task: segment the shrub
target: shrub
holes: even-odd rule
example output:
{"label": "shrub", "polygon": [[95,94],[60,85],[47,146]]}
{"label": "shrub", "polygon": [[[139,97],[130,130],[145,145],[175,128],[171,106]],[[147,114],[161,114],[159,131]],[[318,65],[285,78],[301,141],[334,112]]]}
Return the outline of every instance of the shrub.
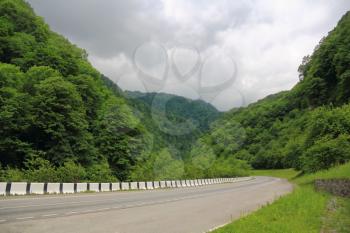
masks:
{"label": "shrub", "polygon": [[58,168],[57,171],[58,177],[61,182],[81,182],[85,180],[86,180],[86,172],[84,168],[79,164],[71,160],[67,160],[64,164],[64,165]]}
{"label": "shrub", "polygon": [[94,182],[114,182],[118,179],[112,175],[112,172],[107,162],[105,162],[98,164],[94,164],[88,168],[87,169],[87,177],[89,181]]}
{"label": "shrub", "polygon": [[323,169],[327,169],[333,166],[338,164],[342,164],[350,160],[350,136],[342,134],[335,139],[329,139],[327,136],[315,142],[314,145],[305,151],[301,158],[302,168],[305,172],[314,172]]}

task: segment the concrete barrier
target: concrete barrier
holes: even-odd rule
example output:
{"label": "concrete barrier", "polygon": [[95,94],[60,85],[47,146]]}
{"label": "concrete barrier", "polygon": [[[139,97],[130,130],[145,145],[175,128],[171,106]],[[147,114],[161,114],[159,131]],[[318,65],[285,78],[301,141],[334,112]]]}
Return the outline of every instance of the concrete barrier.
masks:
{"label": "concrete barrier", "polygon": [[0,182],[0,195],[6,195],[6,192],[7,182]]}
{"label": "concrete barrier", "polygon": [[98,183],[89,183],[89,191],[100,192],[100,184]]}
{"label": "concrete barrier", "polygon": [[166,188],[166,181],[161,181],[159,182],[160,184],[161,189],[162,188]]}
{"label": "concrete barrier", "polygon": [[138,188],[138,182],[130,182],[130,189],[133,190],[137,190]]}
{"label": "concrete barrier", "polygon": [[175,188],[179,187],[178,184],[179,184],[177,180],[172,180],[171,183],[171,187]]}
{"label": "concrete barrier", "polygon": [[35,182],[31,183],[23,182],[0,182],[0,195],[14,195],[37,194],[42,194],[47,193],[51,194],[56,193],[66,193],[83,192],[87,190],[99,192],[100,191],[110,191],[125,190],[134,189],[132,190],[141,189],[147,189],[168,188],[172,187],[176,188],[185,187],[193,187],[197,186],[214,184],[225,183],[229,183],[250,180],[252,177],[236,177],[234,178],[224,178],[202,179],[189,180],[163,181],[134,182],[110,183],[39,183]]}
{"label": "concrete barrier", "polygon": [[122,182],[121,185],[121,189],[124,190],[129,190],[129,182]]}
{"label": "concrete barrier", "polygon": [[146,187],[146,182],[138,182],[139,188],[139,189],[144,190],[148,189]]}
{"label": "concrete barrier", "polygon": [[112,183],[112,184],[111,187],[112,185],[112,190],[110,191],[119,191],[120,189],[120,183],[119,182],[117,183]]}
{"label": "concrete barrier", "polygon": [[154,189],[153,184],[153,183],[151,180],[150,182],[146,182],[146,185],[147,189]]}
{"label": "concrete barrier", "polygon": [[11,183],[10,194],[13,195],[23,195],[27,194],[27,182],[13,182]]}
{"label": "concrete barrier", "polygon": [[60,189],[60,183],[47,183],[47,188],[46,192],[49,194],[59,194],[61,192]]}
{"label": "concrete barrier", "polygon": [[87,190],[87,183],[76,183],[76,191],[77,193],[82,192],[88,191]]}
{"label": "concrete barrier", "polygon": [[186,181],[185,180],[181,180],[181,187],[187,187]]}
{"label": "concrete barrier", "polygon": [[100,183],[100,191],[102,192],[111,191],[110,183]]}
{"label": "concrete barrier", "polygon": [[30,183],[30,187],[29,192],[31,194],[44,194],[44,187],[45,183]]}
{"label": "concrete barrier", "polygon": [[74,193],[74,183],[62,183],[62,193]]}
{"label": "concrete barrier", "polygon": [[156,189],[160,188],[160,182],[158,181],[154,181],[153,184],[154,189]]}

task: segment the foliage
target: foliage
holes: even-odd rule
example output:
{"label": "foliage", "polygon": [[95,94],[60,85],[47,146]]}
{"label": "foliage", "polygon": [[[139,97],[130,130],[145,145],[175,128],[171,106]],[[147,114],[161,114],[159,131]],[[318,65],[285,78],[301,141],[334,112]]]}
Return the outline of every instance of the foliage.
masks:
{"label": "foliage", "polygon": [[81,182],[85,180],[86,178],[86,172],[85,168],[71,160],[67,160],[64,164],[57,169],[58,177],[61,182]]}
{"label": "foliage", "polygon": [[213,124],[211,130],[203,137],[214,151],[215,156],[230,156],[246,160],[256,169],[276,169],[292,167],[307,172],[313,172],[349,161],[350,114],[349,97],[349,80],[350,74],[349,60],[350,44],[350,11],[342,17],[335,29],[330,32],[327,37],[323,38],[311,56],[305,56],[299,69],[300,75],[300,82],[291,90],[269,96],[245,108],[233,109]]}
{"label": "foliage", "polygon": [[182,160],[174,159],[167,149],[163,149],[157,153],[146,154],[141,158],[139,160],[131,176],[132,180],[140,180],[138,181],[147,180],[162,180],[179,179],[183,177],[184,173],[184,166]]}
{"label": "foliage", "polygon": [[5,168],[7,175],[15,180],[27,180],[31,181],[58,180],[70,181],[91,179],[96,180],[106,179],[115,181],[116,177],[123,180],[127,179],[135,163],[133,158],[138,156],[145,148],[144,144],[148,133],[138,121],[122,96],[116,94],[105,84],[101,75],[88,62],[86,52],[72,44],[61,36],[51,31],[41,18],[36,16],[30,6],[22,0],[0,0],[0,143],[0,161]]}

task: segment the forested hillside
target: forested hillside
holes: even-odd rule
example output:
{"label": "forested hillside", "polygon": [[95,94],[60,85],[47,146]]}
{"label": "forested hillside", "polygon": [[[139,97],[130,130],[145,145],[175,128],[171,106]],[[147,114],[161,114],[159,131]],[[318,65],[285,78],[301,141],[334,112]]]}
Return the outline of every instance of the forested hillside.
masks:
{"label": "forested hillside", "polygon": [[[208,127],[210,122],[217,118],[219,114],[214,107],[201,101],[190,101],[182,97],[164,96],[172,98],[166,105],[166,111],[150,105],[149,99],[130,98],[116,85],[92,67],[87,58],[87,53],[56,33],[52,32],[40,17],[36,16],[29,4],[21,0],[0,0],[0,180],[17,181],[58,181],[62,182],[85,181],[95,181],[153,179],[186,177],[186,153],[190,151],[191,142],[195,141]],[[189,133],[183,133],[177,123],[185,123],[182,128],[190,128]]]}
{"label": "forested hillside", "polygon": [[[10,176],[18,180],[24,179],[33,180],[56,180],[67,181],[87,179],[94,180],[127,179],[137,156],[144,151],[148,133],[137,120],[123,98],[114,94],[104,84],[99,73],[88,63],[86,52],[71,44],[61,36],[51,31],[41,18],[36,16],[28,4],[20,0],[0,0],[0,7],[0,150],[0,162],[3,167],[16,168],[8,171]],[[26,174],[22,173],[22,169],[27,170]]]}
{"label": "forested hillside", "polygon": [[292,90],[269,96],[244,108],[236,109],[227,113],[213,125],[211,131],[200,139],[193,152],[202,151],[202,153],[194,153],[193,164],[195,166],[199,157],[209,156],[206,148],[212,148],[212,156],[227,158],[234,158],[246,160],[255,168],[282,168],[293,167],[308,172],[312,172],[346,162],[350,160],[350,107],[349,103],[350,93],[350,13],[348,12],[339,22],[335,29],[329,32],[328,36],[322,39],[315,49],[312,55],[304,57],[303,62],[299,67],[300,81]]}
{"label": "forested hillside", "polygon": [[350,160],[350,13],[346,14],[339,22],[336,28],[323,38],[311,56],[306,56],[299,68],[300,82],[291,90],[269,96],[244,108],[235,109],[223,114],[209,104],[163,93],[124,92],[115,84],[92,67],[87,58],[87,53],[56,33],[52,32],[40,17],[36,16],[29,4],[22,0],[0,0],[0,180],[21,181],[93,181],[191,178],[244,175],[251,166],[255,168],[279,168],[292,167],[310,172],[330,167]]}
{"label": "forested hillside", "polygon": [[201,135],[208,130],[211,123],[217,119],[218,119],[221,113],[214,107],[212,105],[201,100],[192,100],[179,96],[163,93],[146,93],[125,91],[125,94],[129,103],[137,109],[142,109],[143,117],[143,122],[145,122],[145,127],[155,135],[158,140],[163,141],[167,148],[172,148],[174,152],[181,158],[186,159],[188,153],[191,148],[191,146],[198,138]]}

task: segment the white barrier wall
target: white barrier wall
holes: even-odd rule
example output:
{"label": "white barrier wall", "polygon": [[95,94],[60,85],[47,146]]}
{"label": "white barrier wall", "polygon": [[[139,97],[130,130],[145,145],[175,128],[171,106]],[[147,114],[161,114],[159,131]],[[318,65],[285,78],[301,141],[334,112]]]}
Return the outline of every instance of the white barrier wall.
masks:
{"label": "white barrier wall", "polygon": [[187,187],[186,182],[185,180],[181,180],[181,187]]}
{"label": "white barrier wall", "polygon": [[124,190],[129,190],[129,183],[127,182],[122,182],[121,185],[121,189]]}
{"label": "white barrier wall", "polygon": [[102,192],[109,191],[110,191],[110,183],[102,183],[100,184],[101,186],[101,190]]}
{"label": "white barrier wall", "polygon": [[10,194],[13,195],[24,195],[26,194],[26,190],[27,184],[26,182],[12,182],[11,185]]}
{"label": "white barrier wall", "polygon": [[74,193],[74,183],[63,183],[62,186],[62,193]]}
{"label": "white barrier wall", "polygon": [[32,194],[44,194],[44,183],[30,183],[30,188],[29,193]]}
{"label": "white barrier wall", "polygon": [[138,182],[130,182],[130,189],[134,190],[138,189]]}
{"label": "white barrier wall", "polygon": [[153,185],[155,189],[160,188],[160,182],[159,181],[155,181],[154,180]]}
{"label": "white barrier wall", "polygon": [[89,191],[100,192],[99,183],[89,183]]}
{"label": "white barrier wall", "polygon": [[79,192],[83,192],[87,191],[87,183],[76,183],[76,191]]}
{"label": "white barrier wall", "polygon": [[112,183],[112,191],[119,191],[120,189],[120,183]]}
{"label": "white barrier wall", "polygon": [[148,189],[153,189],[153,182],[146,182],[147,188]]}
{"label": "white barrier wall", "polygon": [[0,182],[0,195],[6,195],[6,190],[7,182]]}
{"label": "white barrier wall", "polygon": [[194,180],[190,180],[190,186],[195,186],[195,184]]}
{"label": "white barrier wall", "polygon": [[146,188],[146,183],[144,182],[138,182],[139,186],[139,189],[145,190]]}
{"label": "white barrier wall", "polygon": [[52,194],[59,194],[60,192],[60,183],[47,183],[47,193]]}
{"label": "white barrier wall", "polygon": [[178,185],[178,181],[172,181],[172,186],[173,188],[180,187]]}
{"label": "white barrier wall", "polygon": [[160,187],[162,188],[166,188],[166,183],[167,182],[163,181],[158,182],[160,183]]}
{"label": "white barrier wall", "polygon": [[223,183],[245,181],[252,179],[251,177],[238,177],[234,178],[225,178],[205,179],[187,180],[165,181],[132,182],[112,183],[39,183],[35,182],[31,183],[23,182],[0,182],[0,195],[23,195],[27,194],[62,193],[68,193],[83,192],[87,190],[89,185],[89,190],[98,192],[101,191],[108,191],[127,190],[131,189],[135,190],[164,188],[169,187],[178,187],[176,188],[185,187],[192,187],[196,186]]}

